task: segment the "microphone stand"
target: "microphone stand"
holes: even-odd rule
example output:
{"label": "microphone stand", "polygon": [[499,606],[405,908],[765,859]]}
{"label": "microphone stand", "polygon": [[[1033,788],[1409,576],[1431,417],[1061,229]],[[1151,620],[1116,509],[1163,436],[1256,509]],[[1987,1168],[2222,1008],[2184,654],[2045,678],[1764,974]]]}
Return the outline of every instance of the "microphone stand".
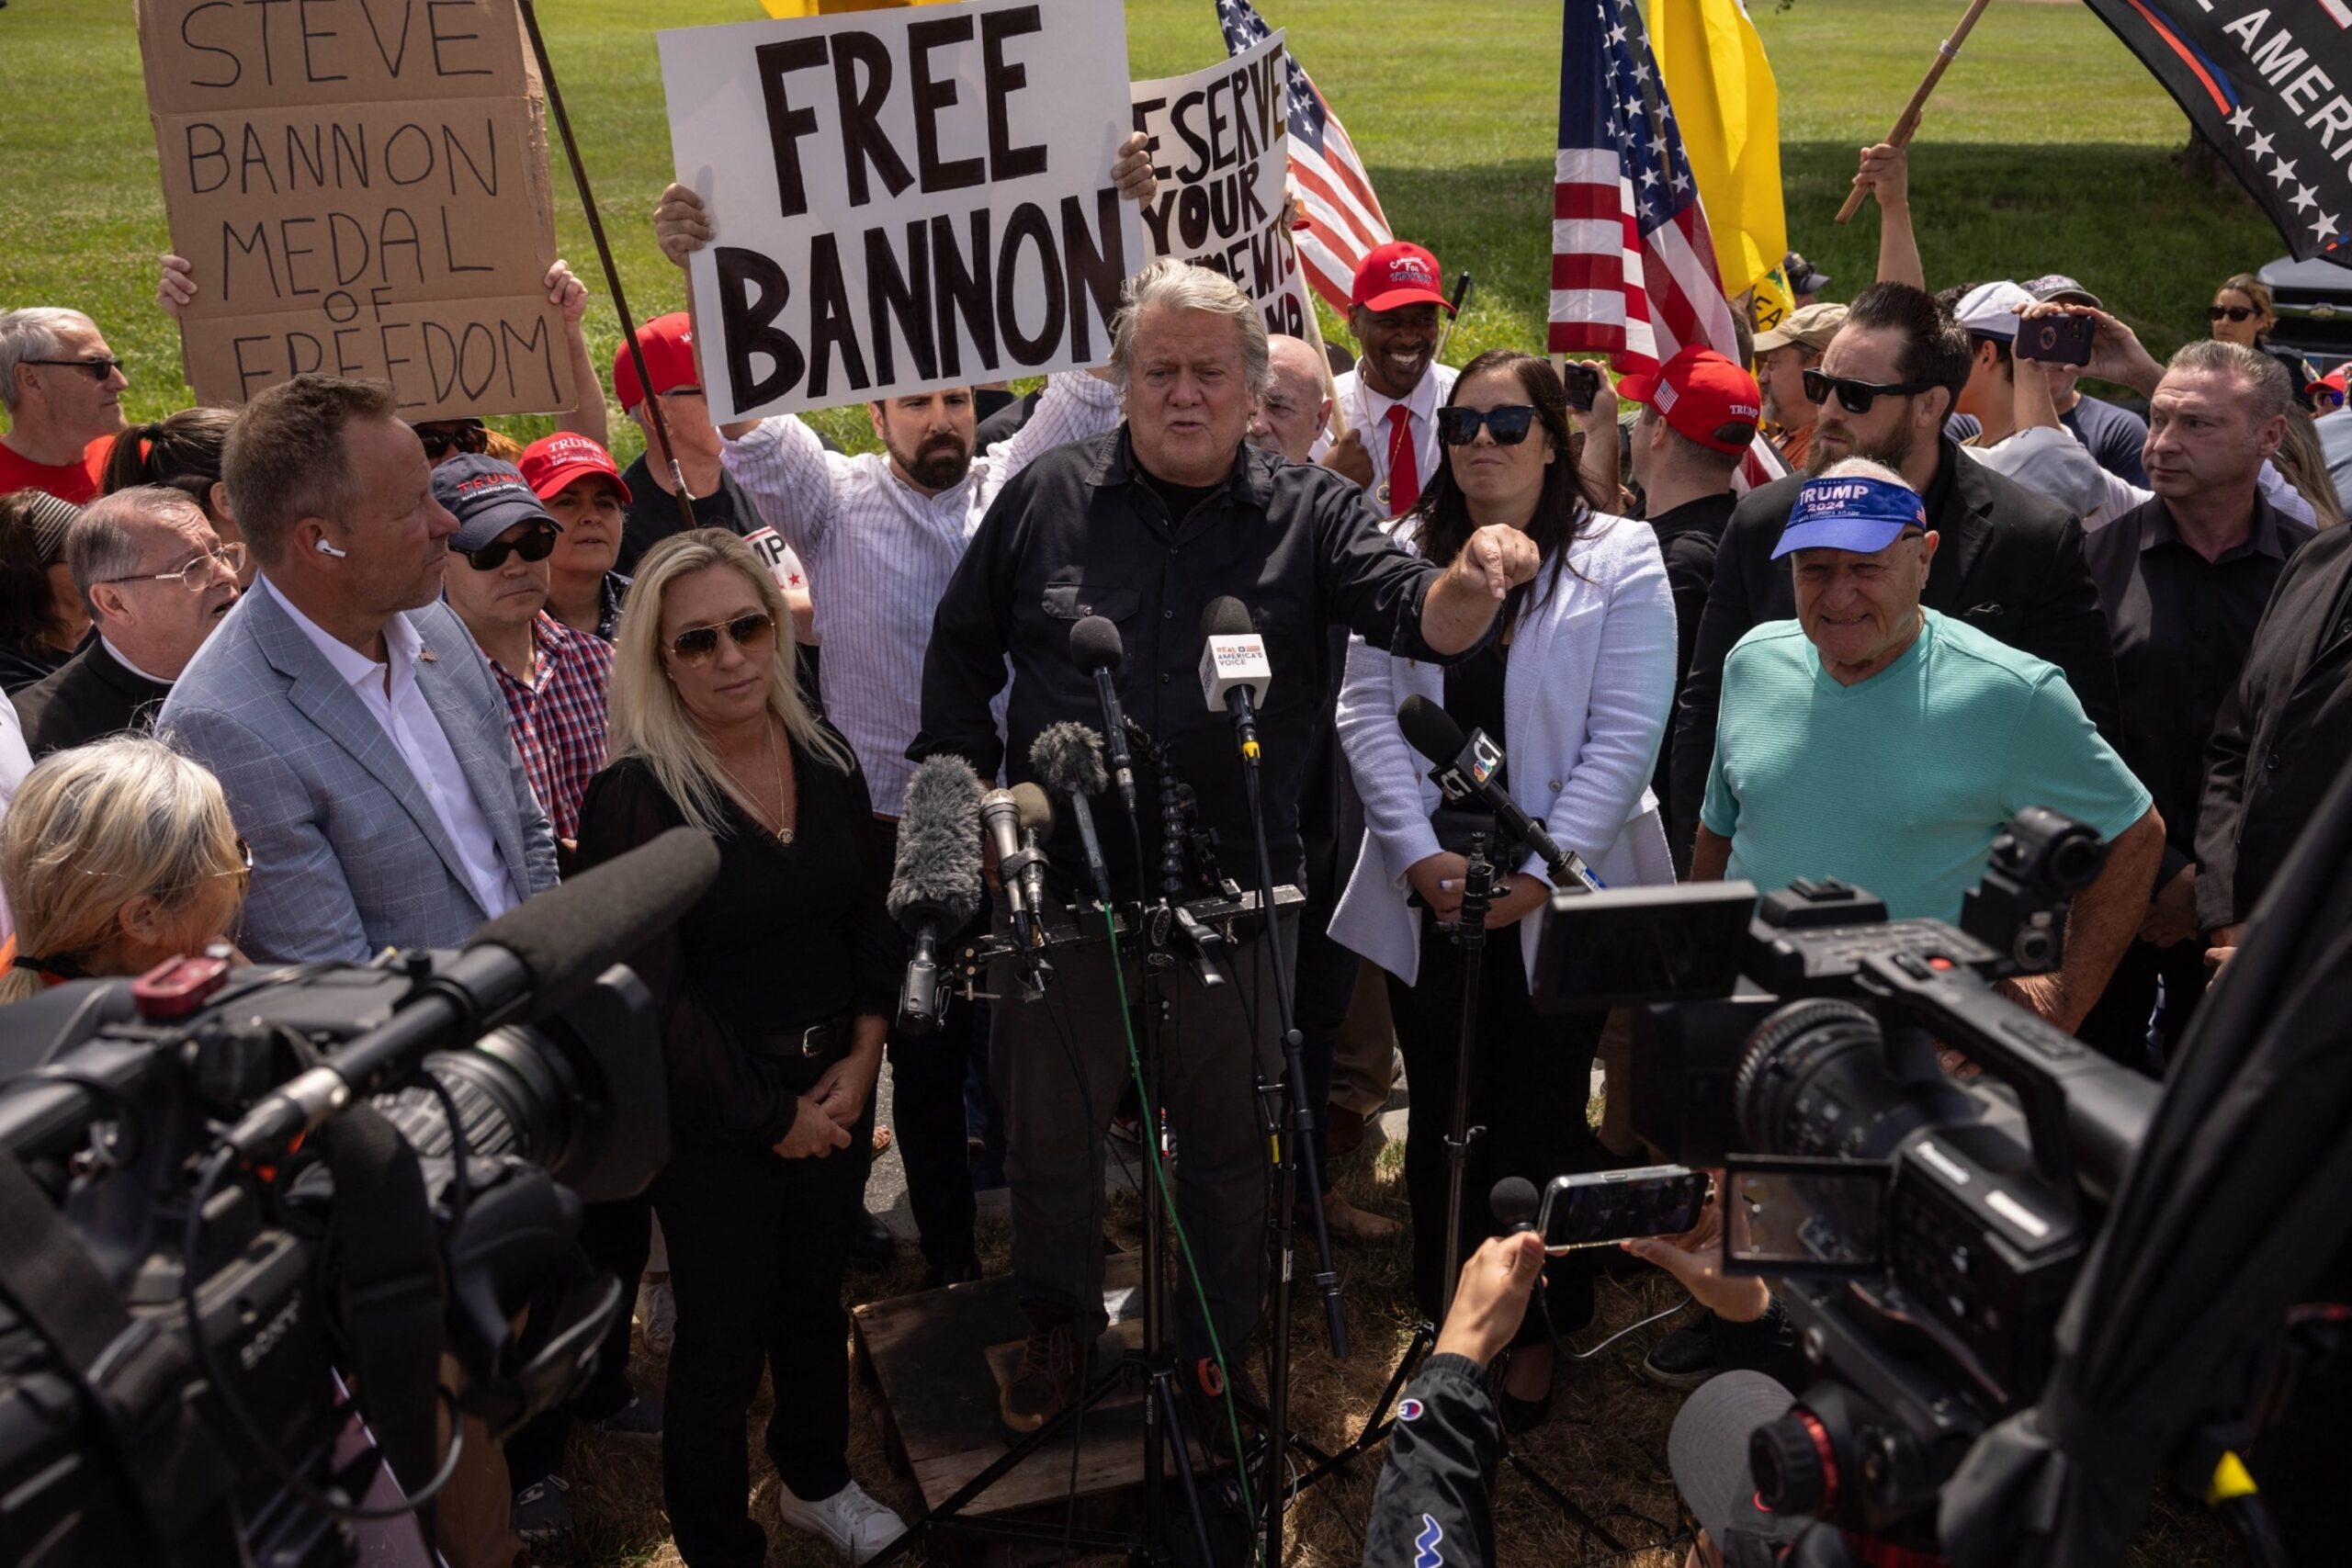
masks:
{"label": "microphone stand", "polygon": [[[1289,1446],[1288,1408],[1295,1216],[1301,1165],[1306,1168],[1308,1190],[1318,1197],[1311,1211],[1318,1267],[1313,1281],[1322,1294],[1332,1356],[1344,1360],[1350,1352],[1345,1315],[1325,1212],[1319,1199],[1324,1185],[1316,1147],[1317,1111],[1306,1102],[1302,1032],[1295,1024],[1293,978],[1286,965],[1275,910],[1270,844],[1262,812],[1262,778],[1258,747],[1252,742],[1241,753],[1247,807],[1254,842],[1258,888],[1272,971],[1285,1083],[1269,1086],[1261,1081],[1261,1099],[1276,1148],[1275,1255],[1279,1265],[1274,1282],[1269,1371],[1264,1563],[1281,1564],[1287,1495],[1284,1481]],[[1287,1119],[1280,1111],[1286,1097],[1290,1107]]]}

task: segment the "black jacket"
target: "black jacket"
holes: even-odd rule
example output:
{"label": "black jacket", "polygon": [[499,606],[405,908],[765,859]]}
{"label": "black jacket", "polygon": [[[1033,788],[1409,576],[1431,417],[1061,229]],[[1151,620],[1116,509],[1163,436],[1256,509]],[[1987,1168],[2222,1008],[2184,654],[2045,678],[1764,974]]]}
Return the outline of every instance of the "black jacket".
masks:
{"label": "black jacket", "polygon": [[2222,705],[2210,746],[2197,840],[2199,924],[2208,932],[2245,919],[2277,873],[2290,849],[2352,752],[2352,526],[2323,532],[2293,554],[2280,574],[2233,691]]}
{"label": "black jacket", "polygon": [[[1694,660],[1698,635],[1712,586],[1719,546],[1736,509],[1736,498],[1727,492],[1700,498],[1647,520],[1658,537],[1677,619],[1677,697]],[[1671,743],[1660,745],[1652,785],[1662,813],[1675,797],[1673,784],[1675,755]],[[1689,839],[1676,837],[1670,843],[1678,875],[1689,874]]]}
{"label": "black jacket", "polygon": [[[2117,739],[2118,687],[2106,622],[2083,557],[2083,532],[2071,512],[1981,465],[1945,438],[1937,472],[1923,498],[1930,526],[1940,537],[1923,595],[1923,604],[2063,670],[2087,716],[2112,744]],[[1795,475],[1760,487],[1741,500],[1724,536],[1690,667],[1684,681],[1673,737],[1671,842],[1685,854],[1694,836],[1712,760],[1724,660],[1740,637],[1758,625],[1796,616],[1792,581],[1788,563],[1770,559],[1803,479]]]}
{"label": "black jacket", "polygon": [[1363,1562],[1367,1568],[1479,1568],[1495,1561],[1491,1498],[1500,1448],[1499,1427],[1477,1364],[1457,1354],[1436,1354],[1427,1360],[1401,1400],[1367,1524]]}
{"label": "black jacket", "polygon": [[128,668],[93,636],[60,669],[16,694],[13,699],[29,750],[36,759],[120,732],[151,732],[157,711],[172,690],[172,682],[154,681]]}

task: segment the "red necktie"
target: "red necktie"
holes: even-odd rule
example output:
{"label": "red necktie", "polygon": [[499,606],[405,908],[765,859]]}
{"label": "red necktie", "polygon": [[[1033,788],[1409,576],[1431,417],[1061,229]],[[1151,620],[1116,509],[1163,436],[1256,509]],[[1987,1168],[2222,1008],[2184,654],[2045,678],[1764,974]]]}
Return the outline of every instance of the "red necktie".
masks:
{"label": "red necktie", "polygon": [[1388,412],[1390,471],[1388,484],[1388,509],[1391,515],[1400,515],[1410,510],[1418,499],[1420,486],[1415,446],[1409,426],[1409,412],[1403,404],[1394,404]]}

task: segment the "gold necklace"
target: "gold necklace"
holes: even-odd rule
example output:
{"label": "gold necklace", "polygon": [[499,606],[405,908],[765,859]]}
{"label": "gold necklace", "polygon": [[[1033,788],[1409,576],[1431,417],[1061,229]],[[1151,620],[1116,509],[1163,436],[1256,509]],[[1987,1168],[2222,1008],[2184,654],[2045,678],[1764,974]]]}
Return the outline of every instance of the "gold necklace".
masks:
{"label": "gold necklace", "polygon": [[777,741],[775,727],[772,721],[769,727],[769,736],[775,760],[778,791],[779,826],[775,836],[780,847],[794,844],[796,835],[795,828],[785,820],[790,813],[791,805],[786,781],[783,750]]}

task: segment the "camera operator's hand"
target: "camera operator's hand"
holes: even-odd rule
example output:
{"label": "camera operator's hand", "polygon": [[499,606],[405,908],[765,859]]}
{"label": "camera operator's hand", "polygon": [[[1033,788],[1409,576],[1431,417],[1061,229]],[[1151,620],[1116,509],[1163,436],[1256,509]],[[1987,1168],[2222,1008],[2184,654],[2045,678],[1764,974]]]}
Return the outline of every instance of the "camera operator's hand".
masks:
{"label": "camera operator's hand", "polygon": [[772,1147],[776,1156],[788,1159],[828,1156],[836,1150],[848,1147],[852,1140],[849,1132],[838,1123],[808,1096],[802,1096],[797,1102],[796,1120],[785,1137]]}
{"label": "camera operator's hand", "polygon": [[1533,1287],[1544,1269],[1542,1237],[1529,1231],[1488,1238],[1464,1266],[1453,1304],[1441,1329],[1435,1348],[1438,1354],[1457,1354],[1483,1366],[1492,1361],[1509,1344],[1524,1317]]}
{"label": "camera operator's hand", "polygon": [[1451,922],[1458,917],[1467,868],[1465,856],[1442,852],[1415,863],[1406,870],[1408,881],[1439,922]]}
{"label": "camera operator's hand", "polygon": [[1770,1309],[1770,1292],[1763,1280],[1751,1277],[1727,1277],[1721,1272],[1724,1175],[1716,1170],[1716,1192],[1692,1230],[1679,1235],[1629,1239],[1620,1244],[1626,1251],[1672,1274],[1701,1304],[1728,1322],[1744,1323],[1760,1320]]}
{"label": "camera operator's hand", "polygon": [[2196,866],[2187,865],[2154,894],[2139,931],[2140,939],[2161,948],[2169,948],[2199,935],[2196,908]]}

